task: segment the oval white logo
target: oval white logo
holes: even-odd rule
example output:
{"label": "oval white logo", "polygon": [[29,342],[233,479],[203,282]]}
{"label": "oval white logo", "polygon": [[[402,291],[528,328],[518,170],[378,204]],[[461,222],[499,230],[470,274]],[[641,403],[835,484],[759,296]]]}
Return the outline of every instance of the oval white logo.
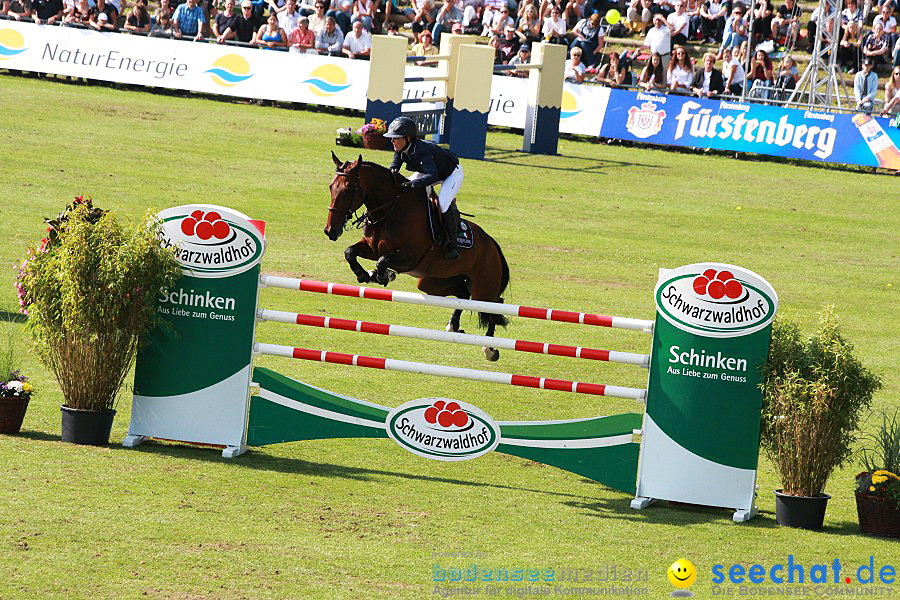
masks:
{"label": "oval white logo", "polygon": [[197,204],[174,207],[158,213],[161,224],[161,243],[166,247],[173,246],[177,248],[176,256],[186,273],[199,278],[227,276],[241,273],[253,267],[260,261],[264,251],[265,241],[263,235],[246,215],[223,207]]}
{"label": "oval white logo", "polygon": [[778,305],[778,298],[770,284],[755,273],[736,266],[718,263],[699,263],[682,267],[666,272],[660,279],[655,291],[655,296],[658,313],[680,329],[708,337],[732,337],[749,334],[759,330],[771,323]]}
{"label": "oval white logo", "polygon": [[421,457],[445,461],[456,461],[476,458],[494,449],[500,441],[500,429],[491,417],[476,407],[468,403],[444,398],[426,398],[411,401],[393,409],[387,416],[387,433],[394,441],[407,450]]}

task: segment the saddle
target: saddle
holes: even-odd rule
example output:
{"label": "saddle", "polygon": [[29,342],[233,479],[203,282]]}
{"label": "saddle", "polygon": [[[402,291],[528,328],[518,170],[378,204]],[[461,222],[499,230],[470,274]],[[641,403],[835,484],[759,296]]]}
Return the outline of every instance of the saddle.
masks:
{"label": "saddle", "polygon": [[[444,241],[445,235],[442,223],[442,214],[439,207],[438,198],[434,191],[429,188],[430,193],[428,205],[429,226],[432,238],[435,243],[442,244]],[[474,242],[474,238],[470,224],[464,219],[460,218],[457,233],[456,243],[458,247],[468,249],[472,248]]]}

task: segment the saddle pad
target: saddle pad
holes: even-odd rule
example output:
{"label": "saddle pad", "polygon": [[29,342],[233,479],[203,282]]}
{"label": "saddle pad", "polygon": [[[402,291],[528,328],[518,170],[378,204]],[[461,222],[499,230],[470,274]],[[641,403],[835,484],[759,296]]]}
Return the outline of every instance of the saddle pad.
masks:
{"label": "saddle pad", "polygon": [[[433,202],[429,202],[429,224],[433,241],[440,243],[444,238],[443,228],[440,223],[440,216],[437,208]],[[474,238],[471,226],[465,219],[461,219],[457,233],[457,246],[460,248],[469,249],[473,247],[474,242]]]}

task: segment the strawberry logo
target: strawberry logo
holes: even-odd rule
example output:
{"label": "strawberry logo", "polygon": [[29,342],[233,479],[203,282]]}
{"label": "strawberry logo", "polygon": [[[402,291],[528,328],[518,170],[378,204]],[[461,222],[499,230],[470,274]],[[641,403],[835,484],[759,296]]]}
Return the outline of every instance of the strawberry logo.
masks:
{"label": "strawberry logo", "polygon": [[188,216],[183,219],[181,225],[182,232],[187,236],[196,236],[202,240],[207,240],[213,237],[220,240],[227,239],[231,232],[231,228],[226,221],[224,221],[219,213],[212,211],[205,213],[201,210],[195,210]]}
{"label": "strawberry logo", "polygon": [[443,400],[438,400],[430,407],[425,412],[424,417],[427,422],[432,425],[437,424],[441,427],[447,428],[452,427],[465,427],[469,422],[469,415],[462,409],[458,403],[454,402],[447,403]]}
{"label": "strawberry logo", "polygon": [[693,289],[696,294],[700,296],[707,295],[716,300],[726,297],[733,300],[740,298],[744,291],[743,285],[737,280],[731,272],[727,270],[717,271],[714,269],[708,269],[693,280]]}

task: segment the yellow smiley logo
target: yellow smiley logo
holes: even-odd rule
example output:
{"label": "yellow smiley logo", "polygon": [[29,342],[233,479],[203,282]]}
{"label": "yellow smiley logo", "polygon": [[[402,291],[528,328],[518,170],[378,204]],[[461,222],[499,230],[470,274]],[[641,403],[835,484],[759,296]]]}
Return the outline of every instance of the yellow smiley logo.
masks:
{"label": "yellow smiley logo", "polygon": [[697,573],[696,569],[690,561],[682,558],[673,563],[669,568],[667,572],[669,581],[677,588],[687,588],[695,581]]}

